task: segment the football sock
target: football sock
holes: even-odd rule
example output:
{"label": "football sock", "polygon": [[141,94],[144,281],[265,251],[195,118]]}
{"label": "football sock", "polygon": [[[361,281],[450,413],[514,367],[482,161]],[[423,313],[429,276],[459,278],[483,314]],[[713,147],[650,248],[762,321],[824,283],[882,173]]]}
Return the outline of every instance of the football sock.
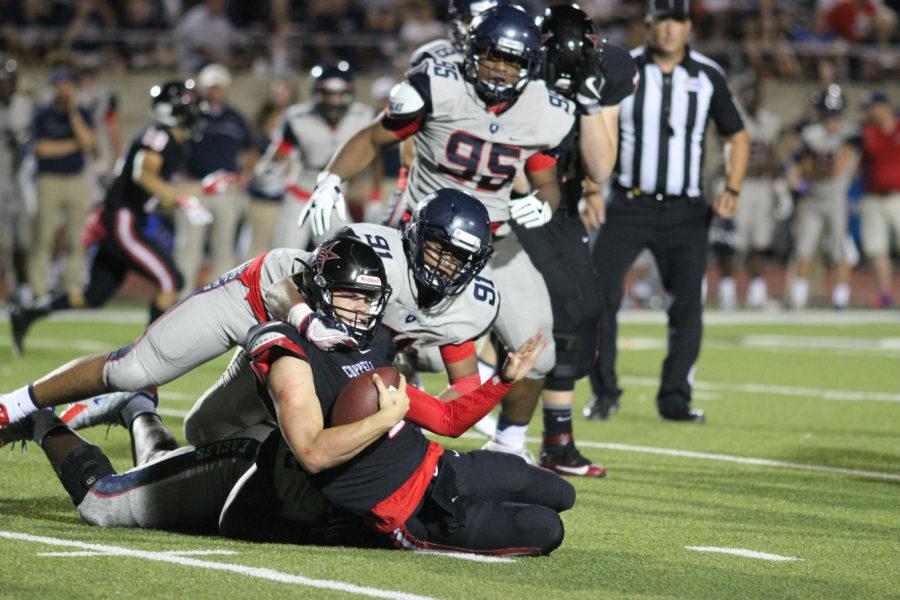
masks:
{"label": "football sock", "polygon": [[718,303],[720,308],[724,310],[732,310],[736,307],[737,299],[737,288],[735,279],[732,277],[724,277],[719,281],[718,290]]}
{"label": "football sock", "polygon": [[836,283],[832,292],[832,302],[835,307],[840,308],[845,308],[849,305],[850,295],[850,286],[846,283]]}
{"label": "football sock", "polygon": [[8,424],[15,423],[32,413],[38,410],[33,397],[33,384],[30,384],[0,397],[0,425],[5,425],[2,421],[4,418],[2,412],[6,413],[5,418]]}
{"label": "football sock", "polygon": [[152,398],[143,392],[133,396],[120,410],[120,418],[123,426],[130,429],[132,423],[136,417],[142,414],[149,413],[156,414],[156,406]]}
{"label": "football sock", "polygon": [[498,418],[497,428],[494,439],[498,443],[515,448],[519,448],[525,446],[525,436],[528,428],[528,424],[521,425],[512,423],[504,418],[502,414]]}
{"label": "football sock", "polygon": [[551,436],[566,433],[572,433],[572,405],[545,405],[543,407],[543,416],[544,428],[543,433]]}
{"label": "football sock", "polygon": [[808,302],[809,286],[809,281],[805,278],[796,278],[793,282],[791,298],[793,308],[805,308]]}

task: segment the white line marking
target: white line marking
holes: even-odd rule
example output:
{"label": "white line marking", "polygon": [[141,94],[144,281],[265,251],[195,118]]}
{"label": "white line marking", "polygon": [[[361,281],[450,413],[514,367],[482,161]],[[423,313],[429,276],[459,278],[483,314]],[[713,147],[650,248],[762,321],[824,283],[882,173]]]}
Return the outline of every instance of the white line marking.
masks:
{"label": "white line marking", "polygon": [[[701,381],[694,381],[694,389],[716,392],[734,392],[788,396],[797,396],[819,398],[827,400],[900,402],[900,394],[896,393],[856,391],[850,390],[836,390],[761,384],[737,384]],[[659,386],[659,378],[649,377],[621,376],[620,380],[626,384],[642,386],[655,387]]]}
{"label": "white line marking", "polygon": [[[637,452],[691,458],[722,461],[753,465],[815,471],[900,481],[900,474],[866,471],[779,461],[769,459],[742,457],[728,455],[639,446],[623,444],[592,442],[579,439],[578,446],[632,452]],[[526,438],[528,442],[539,443],[541,438]]]}
{"label": "white line marking", "polygon": [[50,545],[80,548],[103,553],[108,555],[125,556],[192,567],[203,568],[234,573],[262,579],[323,589],[331,589],[366,596],[403,600],[433,600],[429,597],[408,593],[361,586],[335,581],[311,579],[306,577],[279,572],[272,569],[206,561],[186,557],[174,556],[167,552],[151,552],[98,544],[93,544],[77,541],[5,531],[0,531],[0,537],[28,541]]}
{"label": "white line marking", "polygon": [[[199,555],[235,555],[239,552],[224,550],[186,550],[182,551],[167,551],[162,553],[174,556]],[[75,557],[98,556],[108,556],[107,552],[81,551],[75,551],[71,552],[47,552],[37,553],[38,556],[59,557]]]}
{"label": "white line marking", "polygon": [[439,551],[429,551],[417,550],[417,554],[426,554],[438,556],[444,556],[459,559],[478,562],[499,563],[515,563],[518,561],[512,558],[489,555],[471,554],[459,552]]}
{"label": "white line marking", "polygon": [[686,549],[704,552],[712,552],[736,555],[749,558],[753,558],[774,561],[804,561],[805,559],[794,557],[761,552],[744,549],[704,546],[685,546]]}

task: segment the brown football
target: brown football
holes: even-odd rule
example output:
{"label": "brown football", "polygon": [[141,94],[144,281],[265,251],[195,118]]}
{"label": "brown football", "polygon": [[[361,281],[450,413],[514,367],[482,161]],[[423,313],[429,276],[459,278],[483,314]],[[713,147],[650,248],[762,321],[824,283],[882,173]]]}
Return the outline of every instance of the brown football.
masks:
{"label": "brown football", "polygon": [[332,427],[355,422],[373,414],[378,411],[378,392],[371,375],[378,373],[386,387],[399,387],[400,373],[394,367],[381,367],[366,372],[350,380],[341,391],[332,408],[330,423]]}

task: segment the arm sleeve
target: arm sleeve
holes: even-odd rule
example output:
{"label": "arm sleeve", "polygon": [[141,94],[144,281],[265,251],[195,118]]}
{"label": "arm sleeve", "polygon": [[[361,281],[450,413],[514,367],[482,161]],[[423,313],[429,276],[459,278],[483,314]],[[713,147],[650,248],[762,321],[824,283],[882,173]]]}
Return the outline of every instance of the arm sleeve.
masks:
{"label": "arm sleeve", "polygon": [[601,105],[606,106],[614,106],[620,104],[625,98],[633,93],[639,80],[639,76],[636,64],[634,60],[626,49],[620,46],[612,44],[604,44],[603,51],[603,57],[606,63],[606,77],[602,91]]}
{"label": "arm sleeve", "polygon": [[720,134],[726,137],[730,136],[744,129],[744,123],[739,109],[733,97],[723,73],[715,68],[707,71],[714,86],[714,92],[711,100],[710,113]]}
{"label": "arm sleeve", "polygon": [[513,384],[501,383],[498,376],[494,376],[474,391],[447,402],[443,402],[421,390],[407,385],[407,392],[410,399],[410,407],[405,418],[439,435],[455,437],[459,436],[486,415],[513,386]]}

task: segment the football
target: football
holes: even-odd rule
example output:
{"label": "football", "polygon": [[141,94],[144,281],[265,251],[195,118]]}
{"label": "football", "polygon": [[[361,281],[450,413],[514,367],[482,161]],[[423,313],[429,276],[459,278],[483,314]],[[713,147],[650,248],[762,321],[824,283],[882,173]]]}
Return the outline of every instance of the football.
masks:
{"label": "football", "polygon": [[350,380],[341,391],[332,408],[330,426],[338,426],[358,421],[377,412],[379,406],[378,401],[378,391],[372,379],[372,375],[378,373],[386,387],[398,388],[400,380],[400,373],[394,367],[381,367],[366,372]]}

